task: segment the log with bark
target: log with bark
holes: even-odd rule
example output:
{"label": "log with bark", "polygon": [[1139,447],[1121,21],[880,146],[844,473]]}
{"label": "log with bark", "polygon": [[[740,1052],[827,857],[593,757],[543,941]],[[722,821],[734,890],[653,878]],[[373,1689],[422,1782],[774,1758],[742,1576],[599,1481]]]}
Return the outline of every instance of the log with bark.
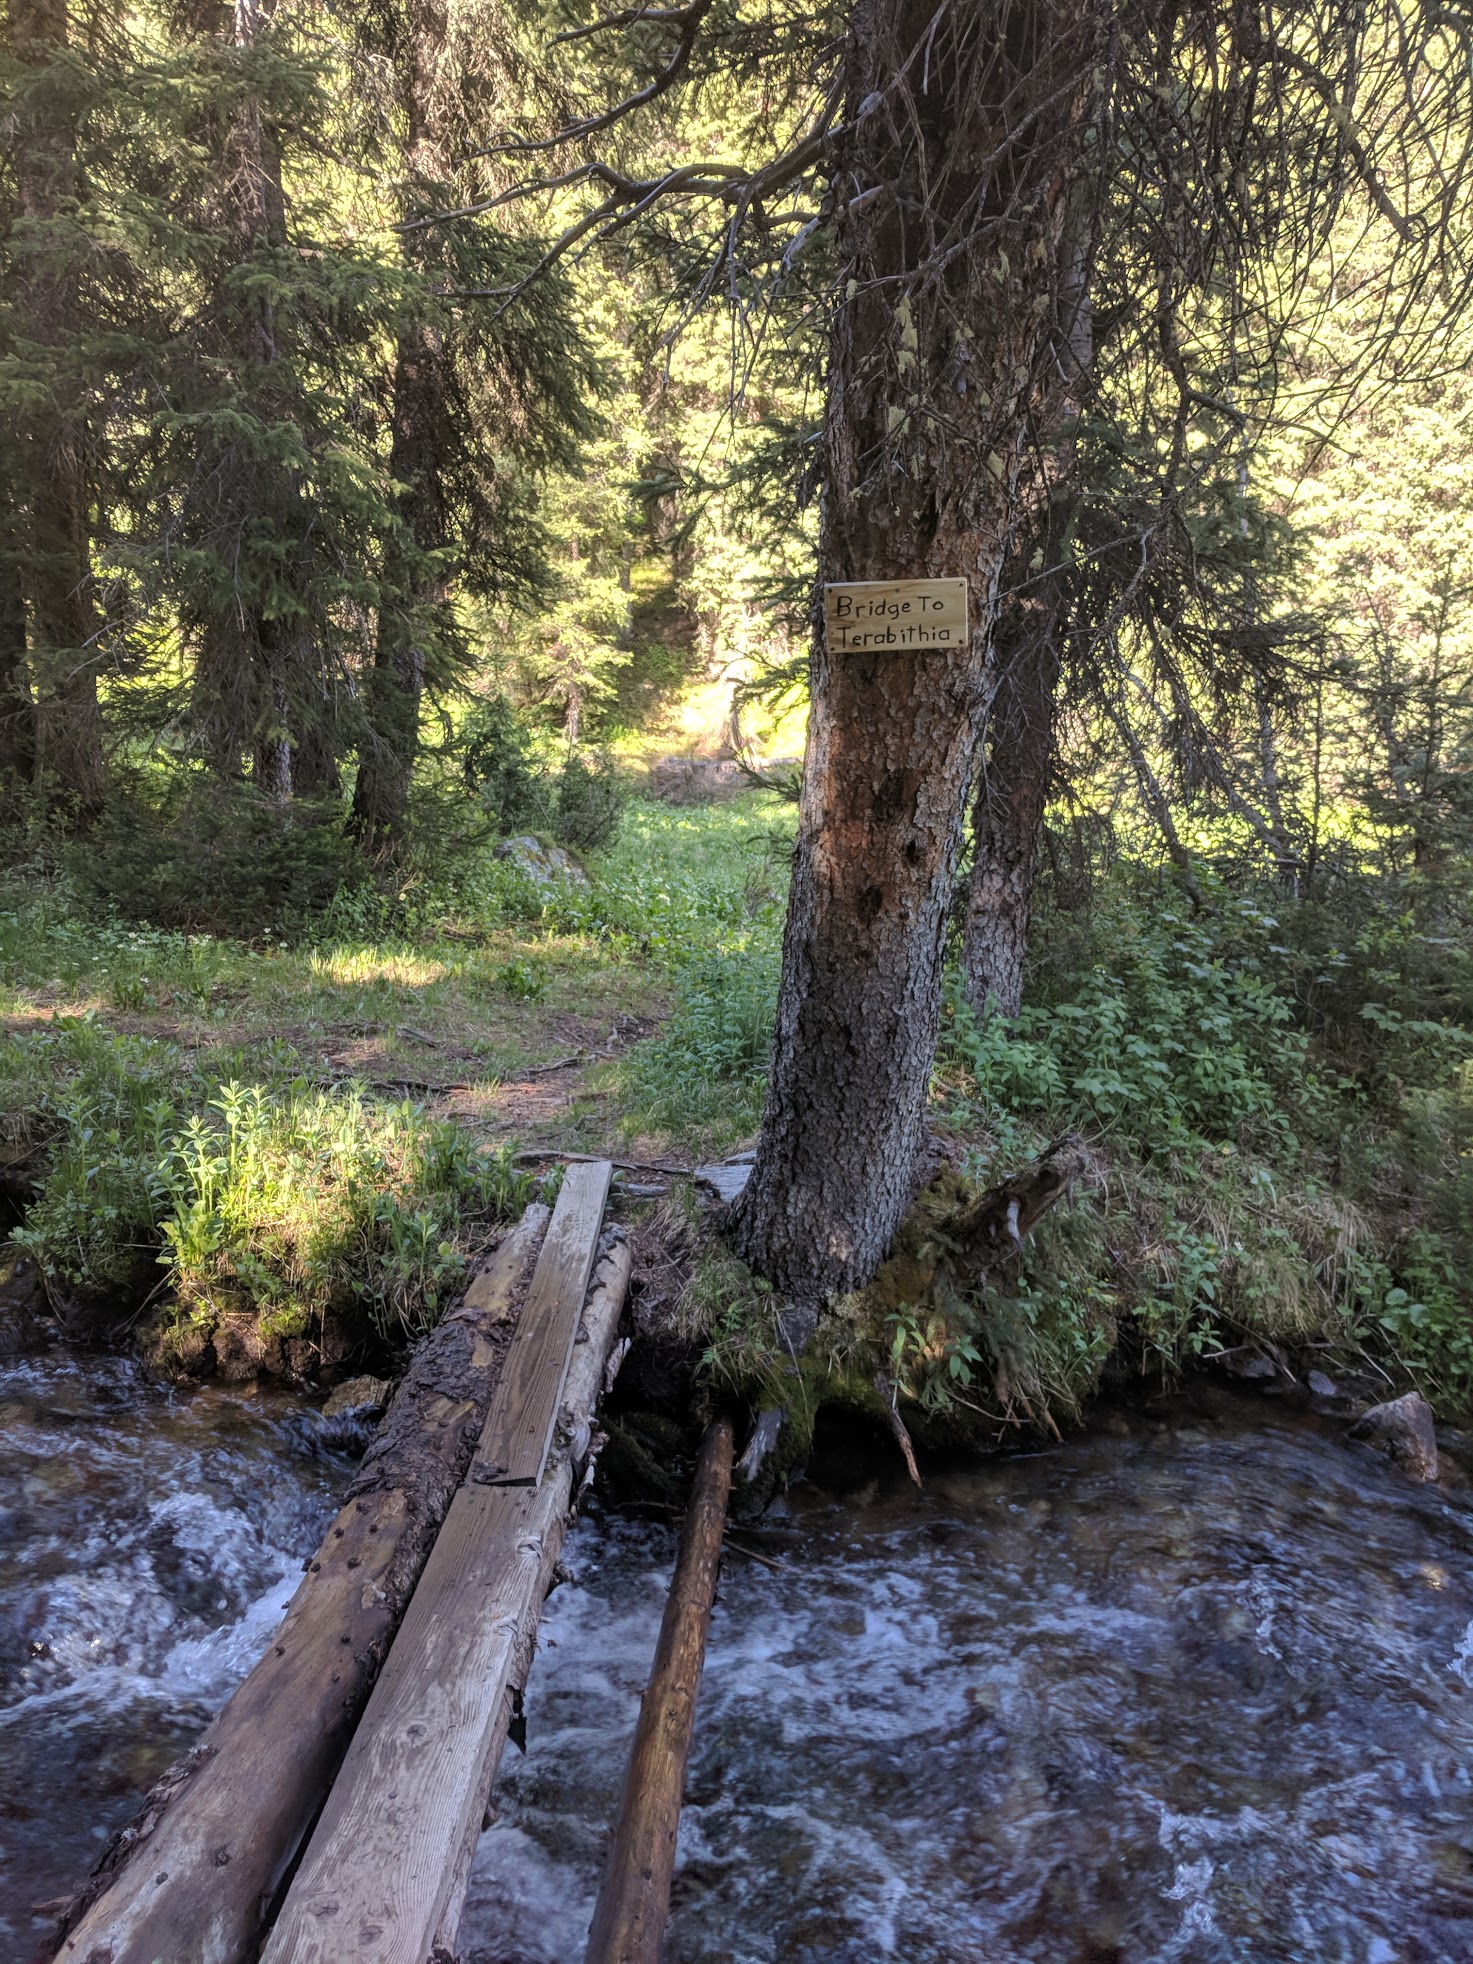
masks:
{"label": "log with bark", "polygon": [[649,1684],[643,1698],[615,1829],[585,1954],[585,1964],[658,1964],[667,1917],[686,1767],[693,1733],[696,1700],[716,1586],[732,1472],[733,1432],[729,1419],[716,1420],[705,1433]]}
{"label": "log with bark", "polygon": [[466,1885],[511,1718],[533,1657],[537,1621],[553,1577],[565,1529],[594,1441],[591,1426],[629,1281],[630,1248],[612,1232],[585,1302],[586,1263],[576,1278],[572,1316],[577,1338],[555,1399],[556,1429],[539,1482],[501,1481],[508,1432],[494,1405],[466,1483],[458,1493],[263,1955],[263,1964],[412,1964],[453,1956]]}
{"label": "log with bark", "polygon": [[1081,1139],[1070,1132],[1054,1142],[1034,1162],[1019,1173],[987,1189],[952,1217],[948,1227],[957,1244],[956,1268],[976,1278],[1016,1252],[1044,1214],[1066,1196],[1087,1169],[1088,1161]]}
{"label": "log with bark", "polygon": [[57,1964],[234,1964],[249,1950],[330,1785],[451,1501],[467,1472],[500,1374],[500,1363],[548,1221],[548,1209],[534,1204],[473,1279],[462,1301],[419,1350],[270,1647],[188,1757],[157,1783],[136,1819],[112,1838],[90,1880],[66,1913]]}

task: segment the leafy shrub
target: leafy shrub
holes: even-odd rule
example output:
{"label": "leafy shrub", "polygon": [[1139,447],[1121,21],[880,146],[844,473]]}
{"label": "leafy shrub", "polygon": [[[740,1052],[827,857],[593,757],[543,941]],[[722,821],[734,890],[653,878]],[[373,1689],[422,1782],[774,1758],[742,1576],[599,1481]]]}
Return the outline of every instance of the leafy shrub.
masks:
{"label": "leafy shrub", "polygon": [[1087,969],[1054,973],[1051,1000],[1028,1005],[1011,1024],[994,1018],[979,1027],[955,988],[947,1000],[951,1050],[966,1063],[987,1106],[1012,1116],[1049,1110],[1066,1123],[1116,1137],[1145,1153],[1165,1153],[1228,1141],[1292,1154],[1298,1147],[1288,1108],[1313,1098],[1316,1088],[1292,996],[1274,982],[1253,942],[1267,942],[1276,923],[1241,901],[1225,922],[1187,918],[1170,908],[1107,922],[1096,959]]}
{"label": "leafy shrub", "polygon": [[372,1107],[355,1086],[329,1092],[297,1087],[271,1098],[259,1087],[229,1083],[209,1105],[215,1119],[193,1115],[176,1135],[160,1170],[167,1205],[160,1225],[181,1311],[210,1312],[243,1304],[258,1311],[278,1333],[299,1334],[326,1311],[366,1307],[381,1335],[414,1334],[434,1321],[445,1294],[460,1278],[466,1264],[457,1242],[462,1209],[503,1214],[523,1200],[531,1185],[505,1155],[481,1155],[452,1124],[428,1122],[414,1106]]}
{"label": "leafy shrub", "polygon": [[208,1319],[226,1309],[254,1309],[280,1334],[295,1334],[328,1310],[347,1320],[366,1314],[382,1336],[413,1334],[433,1321],[464,1266],[464,1223],[508,1215],[524,1203],[531,1185],[504,1153],[478,1152],[454,1124],[431,1121],[414,1105],[374,1106],[357,1087],[315,1089],[299,1077],[223,1083],[188,1069],[174,1046],[112,1033],[84,1019],[56,1019],[45,1031],[0,1040],[0,1103],[10,1132],[30,1138],[44,1161],[39,1195],[15,1236],[65,1294],[135,1304],[167,1282],[182,1312]]}
{"label": "leafy shrub", "polygon": [[508,962],[496,970],[496,981],[505,992],[516,999],[534,1001],[542,999],[547,987],[546,969],[539,964],[517,959]]}
{"label": "leafy shrub", "polygon": [[710,1126],[731,1137],[755,1125],[769,1062],[778,973],[775,949],[707,953],[688,964],[677,976],[672,1014],[660,1036],[631,1053],[630,1074],[641,1121],[675,1131]]}
{"label": "leafy shrub", "polygon": [[192,927],[242,936],[293,929],[325,906],[343,887],[366,882],[367,873],[343,829],[341,811],[334,802],[298,801],[284,808],[260,796],[247,782],[220,782],[192,773],[153,774],[126,779],[113,790],[106,810],[84,845],[71,848],[66,861],[81,895],[126,917],[164,928]]}

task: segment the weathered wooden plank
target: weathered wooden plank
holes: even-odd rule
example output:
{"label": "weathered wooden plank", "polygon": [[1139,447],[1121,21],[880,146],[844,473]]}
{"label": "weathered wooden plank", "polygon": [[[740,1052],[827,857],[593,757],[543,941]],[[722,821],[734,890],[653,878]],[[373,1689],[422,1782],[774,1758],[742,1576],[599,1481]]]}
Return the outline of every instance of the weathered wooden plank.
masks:
{"label": "weathered wooden plank", "polygon": [[[616,1339],[632,1269],[632,1250],[628,1242],[619,1238],[599,1260],[566,1379],[559,1426],[553,1449],[553,1467],[544,1477],[541,1492],[555,1484],[566,1496],[550,1558],[554,1565],[578,1486],[592,1475],[591,1456],[597,1451],[596,1414],[599,1397],[608,1391],[622,1358]],[[460,1918],[483,1822],[484,1808],[469,1815],[468,1826],[450,1882],[435,1939],[435,1950],[450,1958],[455,1955]],[[535,1635],[545,1589],[533,1604],[525,1628],[524,1651],[514,1683],[524,1687],[535,1653]],[[482,1797],[489,1804],[513,1706],[509,1696],[495,1738]]]}
{"label": "weathered wooden plank", "polygon": [[610,1161],[569,1165],[469,1475],[476,1484],[538,1484],[543,1473],[592,1268],[612,1171]]}
{"label": "weathered wooden plank", "polygon": [[492,1377],[505,1336],[497,1333],[525,1279],[549,1214],[535,1205],[504,1241],[473,1284],[474,1301],[451,1313],[420,1349],[270,1648],[216,1718],[190,1759],[156,1788],[139,1819],[112,1844],[58,1954],[58,1964],[105,1959],[114,1964],[236,1964],[249,1948],[329,1785],[450,1501],[465,1473],[491,1399]]}
{"label": "weathered wooden plank", "polygon": [[550,1582],[628,1281],[631,1251],[621,1242],[604,1258],[586,1307],[563,1402],[565,1421],[541,1486],[469,1485],[457,1495],[267,1947],[262,1964],[424,1964],[437,1942],[451,1951],[469,1867],[506,1734],[513,1687],[522,1685],[531,1657],[537,1619]]}
{"label": "weathered wooden plank", "polygon": [[733,1434],[730,1420],[718,1419],[705,1432],[649,1684],[643,1698],[616,1825],[587,1944],[584,1964],[658,1964],[667,1917],[686,1767],[693,1733],[696,1700],[718,1573],[732,1470]]}
{"label": "weathered wooden plank", "polygon": [[456,1495],[421,1583],[264,1957],[263,1964],[325,1964],[325,1960],[403,1959],[405,1964],[425,1964],[457,1854],[478,1801],[485,1763],[507,1696],[523,1611],[538,1595],[552,1508],[560,1514],[567,1496],[556,1479],[540,1490],[529,1487],[465,1487]]}

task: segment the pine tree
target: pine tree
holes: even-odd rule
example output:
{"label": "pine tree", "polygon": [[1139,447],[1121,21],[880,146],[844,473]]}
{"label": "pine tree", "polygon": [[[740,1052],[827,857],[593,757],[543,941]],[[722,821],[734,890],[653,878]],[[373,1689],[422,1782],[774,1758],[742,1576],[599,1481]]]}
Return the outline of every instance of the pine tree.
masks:
{"label": "pine tree", "polygon": [[91,548],[97,455],[90,329],[83,289],[89,245],[76,132],[89,89],[85,67],[75,54],[65,0],[11,0],[7,23],[8,152],[12,180],[3,335],[6,393],[19,412],[0,454],[8,479],[0,564],[0,693],[4,700],[8,773],[29,773],[44,796],[78,819],[93,817],[101,806],[105,779],[97,681],[100,630]]}
{"label": "pine tree", "polygon": [[396,509],[386,539],[376,637],[352,816],[353,829],[374,857],[394,853],[403,832],[426,689],[444,691],[468,662],[456,602],[521,603],[550,591],[554,581],[536,508],[536,474],[570,463],[593,426],[586,399],[597,378],[562,281],[557,278],[507,310],[498,294],[527,262],[528,243],[489,224],[471,233],[437,224],[437,214],[470,196],[495,197],[496,173],[461,161],[481,121],[505,115],[518,87],[510,22],[484,0],[411,0],[411,5],[365,23],[365,45],[383,52],[392,70],[402,153],[399,235],[415,301],[400,329],[393,361],[390,468]]}
{"label": "pine tree", "polygon": [[[954,574],[968,579],[974,632],[966,656],[838,657],[815,636],[809,745],[768,1102],[752,1178],[734,1215],[735,1243],[757,1269],[800,1303],[864,1282],[883,1253],[926,1167],[925,1104],[939,1015],[946,921],[1008,550],[1038,524],[1036,457],[1057,447],[1068,403],[1089,393],[1062,356],[1079,305],[1120,327],[1109,343],[1121,374],[1146,361],[1148,396],[1165,396],[1168,457],[1228,442],[1270,408],[1284,316],[1343,204],[1354,199],[1391,228],[1396,304],[1405,311],[1438,280],[1453,306],[1465,275],[1444,250],[1467,199],[1468,52],[1451,21],[1353,0],[1308,14],[1211,3],[1165,8],[1090,0],[1059,10],[975,0],[863,0],[848,10],[837,83],[810,39],[811,120],[783,150],[642,172],[605,157],[563,174],[593,192],[555,252],[671,209],[720,214],[692,295],[765,293],[816,229],[832,238],[820,581]],[[781,46],[782,27],[764,13],[701,39],[709,8],[695,0],[659,15],[660,53],[616,107],[567,128],[576,144],[711,67],[733,69],[762,35]],[[1149,798],[1155,794],[1151,755],[1125,705],[1130,676],[1109,642],[1098,696]],[[1162,638],[1160,671],[1173,712],[1186,671]],[[819,212],[800,216],[815,173],[825,186]],[[630,18],[613,14],[580,31],[602,37]],[[1235,635],[1225,652],[1236,660],[1252,637]]]}

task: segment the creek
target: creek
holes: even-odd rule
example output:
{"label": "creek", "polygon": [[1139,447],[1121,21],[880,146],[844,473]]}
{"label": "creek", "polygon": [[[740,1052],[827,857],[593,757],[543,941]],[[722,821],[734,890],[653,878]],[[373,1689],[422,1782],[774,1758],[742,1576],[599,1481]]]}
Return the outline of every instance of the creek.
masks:
{"label": "creek", "polygon": [[128,1819],[153,1781],[188,1747],[264,1647],[352,1476],[350,1461],[317,1449],[315,1415],[288,1394],[250,1387],[171,1390],[126,1356],[77,1353],[58,1347],[0,1365],[0,1957],[23,1964],[51,1923],[30,1917],[31,1906],[70,1892],[85,1878],[109,1833]]}
{"label": "creek", "polygon": [[[1114,1416],[1048,1454],[935,1467],[917,1495],[883,1443],[833,1439],[772,1513],[733,1531],[708,1649],[666,1955],[672,1964],[1104,1964],[1466,1964],[1473,1951],[1473,1510],[1466,1492],[1421,1487],[1287,1412],[1213,1395],[1156,1415]],[[211,1389],[171,1394],[127,1360],[51,1350],[0,1369],[5,1536],[0,1559],[0,1953],[22,1959],[41,1931],[28,1906],[75,1885],[140,1792],[190,1742],[263,1644],[348,1479],[348,1463],[315,1450],[313,1416],[285,1396]],[[460,1945],[463,1964],[577,1964],[674,1554],[674,1525],[595,1508],[569,1536],[566,1581],[549,1600],[526,1698],[528,1752],[506,1754],[494,1821],[479,1848]]]}

